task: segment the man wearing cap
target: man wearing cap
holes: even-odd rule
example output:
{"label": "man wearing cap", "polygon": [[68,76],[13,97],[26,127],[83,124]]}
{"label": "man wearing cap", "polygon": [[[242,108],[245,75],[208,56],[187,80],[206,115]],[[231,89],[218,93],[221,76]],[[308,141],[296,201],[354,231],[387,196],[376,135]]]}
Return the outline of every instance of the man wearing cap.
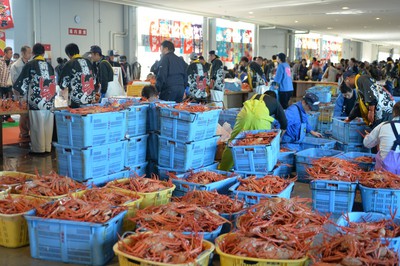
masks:
{"label": "man wearing cap", "polygon": [[207,73],[204,68],[203,64],[201,64],[196,53],[190,53],[190,63],[187,69],[188,83],[189,89],[188,96],[194,100],[200,102],[204,102],[208,96],[206,89],[208,82],[207,77]]}
{"label": "man wearing cap", "polygon": [[346,86],[353,89],[356,88],[358,99],[354,107],[350,113],[346,121],[351,121],[357,117],[362,117],[366,124],[373,128],[374,128],[382,122],[391,120],[392,110],[395,103],[391,94],[382,86],[376,83],[370,76],[357,74],[353,70],[348,70],[343,75],[343,79]]}
{"label": "man wearing cap", "polygon": [[93,63],[93,68],[95,75],[96,80],[96,84],[95,88],[96,90],[100,90],[101,97],[104,97],[108,89],[108,83],[113,81],[114,76],[114,72],[111,65],[105,58],[102,54],[102,51],[100,47],[96,45],[92,45],[90,50],[91,56]]}
{"label": "man wearing cap", "polygon": [[211,101],[217,103],[218,105],[222,105],[223,100],[224,96],[224,73],[223,64],[219,57],[214,50],[213,50],[209,52],[209,61],[211,62],[210,75],[209,74],[210,83]]}
{"label": "man wearing cap", "polygon": [[123,81],[125,87],[127,85],[129,81],[131,81],[132,76],[132,72],[130,64],[127,61],[127,57],[125,55],[121,55],[119,58],[119,63],[120,63],[123,74],[125,74],[125,77]]}
{"label": "man wearing cap", "polygon": [[286,147],[292,150],[300,150],[300,144],[303,140],[307,132],[316,137],[322,137],[322,135],[315,131],[311,130],[310,124],[308,122],[308,116],[307,112],[312,111],[318,111],[319,109],[318,105],[319,101],[318,97],[313,93],[306,93],[302,100],[288,107],[285,113],[287,120],[287,129],[284,134],[282,138],[282,146]]}
{"label": "man wearing cap", "polygon": [[112,67],[120,67],[120,65],[118,61],[119,55],[117,52],[118,51],[112,50],[108,50],[108,60]]}
{"label": "man wearing cap", "polygon": [[159,64],[156,82],[156,87],[159,93],[159,99],[169,101],[175,101],[179,103],[183,100],[184,93],[187,82],[187,69],[186,64],[183,59],[174,54],[175,49],[174,44],[170,41],[164,40],[161,44],[161,50],[162,56]]}
{"label": "man wearing cap", "polygon": [[266,84],[265,76],[262,69],[260,65],[254,61],[250,62],[248,58],[244,56],[243,56],[240,61],[240,66],[245,67],[247,74],[247,78],[243,81],[241,82],[248,83],[250,88],[260,94],[264,92],[263,90],[256,91],[257,87],[265,86]]}
{"label": "man wearing cap", "polygon": [[274,80],[276,84],[275,88],[278,89],[279,99],[280,103],[285,110],[286,108],[287,110],[289,101],[293,93],[293,84],[291,72],[289,64],[286,61],[286,55],[282,53],[281,53],[277,55],[278,59],[278,66]]}

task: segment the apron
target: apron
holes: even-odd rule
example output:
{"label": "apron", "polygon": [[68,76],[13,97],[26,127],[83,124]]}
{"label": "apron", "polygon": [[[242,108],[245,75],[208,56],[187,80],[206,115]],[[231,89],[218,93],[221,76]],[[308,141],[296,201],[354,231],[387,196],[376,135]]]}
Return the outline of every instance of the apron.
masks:
{"label": "apron", "polygon": [[400,121],[394,121],[390,122],[392,129],[396,139],[393,144],[392,148],[391,149],[383,161],[379,151],[376,156],[376,160],[375,169],[378,170],[383,169],[390,172],[395,174],[398,175],[400,174],[400,153],[395,152],[398,145],[400,145],[400,137],[395,126],[395,123],[400,123]]}
{"label": "apron", "polygon": [[300,125],[300,130],[298,138],[295,142],[290,142],[291,139],[289,139],[284,135],[282,139],[282,144],[281,146],[288,149],[298,151],[302,149],[301,147],[301,143],[304,139],[306,135],[306,129],[307,123],[303,121],[303,117],[302,116],[301,111],[298,105],[294,105],[297,107],[300,117],[301,124]]}

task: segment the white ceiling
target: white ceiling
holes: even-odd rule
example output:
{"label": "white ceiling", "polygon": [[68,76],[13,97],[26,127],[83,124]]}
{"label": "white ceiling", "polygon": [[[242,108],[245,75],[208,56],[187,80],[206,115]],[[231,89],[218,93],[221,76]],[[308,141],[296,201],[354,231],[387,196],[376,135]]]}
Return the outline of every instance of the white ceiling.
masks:
{"label": "white ceiling", "polygon": [[162,9],[188,12],[206,16],[216,17],[255,23],[264,26],[273,26],[294,29],[339,36],[356,40],[368,41],[381,44],[393,44],[400,47],[400,0],[282,0],[205,0],[199,1],[177,0],[144,0],[140,1],[130,0],[102,0],[104,1],[139,6],[144,6]]}

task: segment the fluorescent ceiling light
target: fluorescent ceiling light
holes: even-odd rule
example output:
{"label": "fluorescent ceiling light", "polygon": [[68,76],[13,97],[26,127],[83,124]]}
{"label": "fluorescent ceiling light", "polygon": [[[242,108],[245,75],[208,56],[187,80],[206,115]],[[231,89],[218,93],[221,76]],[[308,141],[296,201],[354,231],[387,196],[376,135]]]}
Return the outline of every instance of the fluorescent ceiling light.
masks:
{"label": "fluorescent ceiling light", "polygon": [[360,10],[348,10],[344,11],[334,12],[325,13],[328,15],[354,15],[363,14],[364,12]]}
{"label": "fluorescent ceiling light", "polygon": [[343,10],[348,10],[350,8],[348,7],[342,7]]}

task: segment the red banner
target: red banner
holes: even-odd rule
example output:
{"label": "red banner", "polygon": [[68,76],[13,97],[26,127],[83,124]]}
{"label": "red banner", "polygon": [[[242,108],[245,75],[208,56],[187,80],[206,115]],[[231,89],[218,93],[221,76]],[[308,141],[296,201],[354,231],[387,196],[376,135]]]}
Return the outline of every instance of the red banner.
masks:
{"label": "red banner", "polygon": [[14,27],[11,11],[9,0],[0,0],[0,29],[7,29],[12,28]]}
{"label": "red banner", "polygon": [[4,50],[6,46],[6,35],[4,31],[0,30],[0,55],[3,56],[4,54]]}

